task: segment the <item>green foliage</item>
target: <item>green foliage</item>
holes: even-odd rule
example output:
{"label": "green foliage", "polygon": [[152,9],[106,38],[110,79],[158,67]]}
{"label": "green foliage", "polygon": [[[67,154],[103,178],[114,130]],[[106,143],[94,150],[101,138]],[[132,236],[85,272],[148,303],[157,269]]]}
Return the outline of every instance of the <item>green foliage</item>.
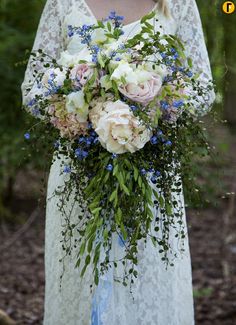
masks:
{"label": "green foliage", "polygon": [[20,86],[23,80],[24,73],[26,66],[26,62],[17,66],[17,63],[26,59],[25,52],[31,49],[40,14],[44,1],[40,0],[27,0],[23,1],[13,0],[2,0],[0,6],[0,78],[1,82],[0,103],[0,180],[0,203],[2,200],[2,194],[10,178],[14,179],[17,171],[23,161],[25,156],[25,151],[21,149],[24,145],[24,140],[23,135],[25,131],[29,117],[21,109],[21,91]]}

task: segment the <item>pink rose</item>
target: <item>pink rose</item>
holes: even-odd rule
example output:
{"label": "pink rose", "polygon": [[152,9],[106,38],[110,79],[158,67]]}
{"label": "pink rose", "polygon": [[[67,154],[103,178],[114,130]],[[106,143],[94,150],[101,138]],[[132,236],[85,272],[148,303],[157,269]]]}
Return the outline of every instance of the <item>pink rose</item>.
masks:
{"label": "pink rose", "polygon": [[137,85],[133,83],[128,83],[128,84],[123,86],[123,85],[119,87],[119,91],[128,98],[133,101],[136,102],[143,104],[145,106],[155,98],[158,94],[162,86],[162,78],[158,75],[153,75],[152,78],[144,82]]}
{"label": "pink rose", "polygon": [[82,88],[93,75],[94,71],[94,69],[87,64],[85,63],[84,63],[82,64],[75,65],[71,72],[70,76],[73,81],[75,87],[77,88],[81,88],[82,85]]}

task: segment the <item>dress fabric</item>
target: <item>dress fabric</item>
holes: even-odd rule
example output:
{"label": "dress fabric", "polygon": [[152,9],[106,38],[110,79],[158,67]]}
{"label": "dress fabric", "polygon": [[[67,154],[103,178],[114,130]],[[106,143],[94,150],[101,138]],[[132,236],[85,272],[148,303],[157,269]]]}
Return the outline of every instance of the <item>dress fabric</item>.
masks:
{"label": "dress fabric", "polygon": [[[138,278],[133,286],[131,295],[129,288],[114,281],[114,277],[119,275],[119,270],[111,268],[100,280],[98,287],[90,291],[90,285],[93,281],[92,270],[88,269],[83,279],[80,278],[80,270],[75,267],[75,256],[67,257],[64,262],[65,268],[63,272],[63,264],[58,261],[63,255],[61,243],[61,232],[63,228],[63,217],[58,208],[59,196],[54,196],[54,191],[65,183],[66,177],[62,172],[60,160],[56,159],[52,164],[48,182],[47,208],[46,214],[45,261],[46,280],[44,325],[194,325],[194,319],[191,268],[183,194],[179,194],[179,207],[183,210],[186,235],[184,245],[185,249],[174,262],[174,266],[166,269],[157,248],[148,240],[146,245],[141,242],[139,248]],[[96,19],[92,11],[84,0],[48,0],[41,18],[33,49],[42,49],[52,56],[58,58],[61,51],[67,48],[71,54],[78,49],[78,44],[75,39],[68,39],[67,34],[67,25],[79,26],[83,24],[95,23]],[[159,32],[178,35],[186,45],[186,54],[192,58],[194,69],[202,73],[201,78],[202,84],[212,77],[200,19],[195,0],[168,0],[171,17],[167,18],[157,11],[156,15],[158,22],[155,27]],[[26,105],[39,91],[33,81],[33,68],[30,60],[27,68],[24,82],[22,86],[23,96],[23,101]],[[124,26],[125,36],[129,37],[136,34],[140,27],[141,22],[137,21]],[[118,258],[122,253],[122,245],[114,236],[111,256]],[[73,195],[65,208],[68,212],[72,209],[71,218],[76,220],[79,208],[73,201]],[[202,115],[209,109],[214,99],[214,92],[210,92]],[[173,247],[178,253],[179,243],[173,234],[169,236]],[[62,272],[63,276],[60,282]]]}

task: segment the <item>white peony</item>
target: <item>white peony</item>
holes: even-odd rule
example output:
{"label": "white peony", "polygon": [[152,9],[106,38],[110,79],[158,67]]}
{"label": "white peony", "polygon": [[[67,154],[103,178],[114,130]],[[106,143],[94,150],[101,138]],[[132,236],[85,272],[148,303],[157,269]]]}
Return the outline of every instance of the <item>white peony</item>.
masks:
{"label": "white peony", "polygon": [[66,97],[66,109],[68,113],[74,113],[76,114],[79,121],[82,122],[82,123],[87,121],[88,115],[88,105],[85,101],[84,95],[83,91],[78,91],[72,93],[67,96]]}
{"label": "white peony", "polygon": [[110,152],[120,154],[127,152],[131,152],[132,153],[144,147],[144,146],[150,139],[151,135],[151,131],[146,128],[137,117],[134,116],[128,105],[121,101],[119,100],[114,102],[110,101],[103,103],[98,103],[90,112],[90,119],[96,131],[99,136],[100,144]]}

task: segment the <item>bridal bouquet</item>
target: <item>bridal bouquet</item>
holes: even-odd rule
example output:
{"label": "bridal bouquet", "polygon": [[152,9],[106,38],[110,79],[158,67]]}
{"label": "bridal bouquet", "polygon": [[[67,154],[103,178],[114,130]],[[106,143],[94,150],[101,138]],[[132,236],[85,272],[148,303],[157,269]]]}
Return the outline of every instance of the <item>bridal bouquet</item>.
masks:
{"label": "bridal bouquet", "polygon": [[[50,57],[41,50],[32,54],[35,67],[42,63],[44,70],[35,69],[35,74],[38,92],[27,104],[25,108],[41,119],[50,134],[55,140],[55,155],[61,159],[62,172],[66,174],[64,187],[58,188],[55,195],[60,194],[59,208],[65,217],[63,232],[63,248],[66,255],[70,255],[74,249],[77,254],[76,266],[81,268],[81,277],[85,273],[88,265],[93,263],[94,279],[97,285],[100,276],[113,262],[115,267],[121,262],[124,266],[125,272],[122,282],[126,284],[129,277],[133,278],[138,276],[135,266],[138,262],[138,242],[150,238],[166,263],[171,263],[168,257],[171,250],[169,239],[170,231],[175,231],[177,237],[181,239],[185,237],[179,195],[182,191],[181,177],[185,177],[194,154],[207,146],[198,118],[204,106],[204,99],[212,88],[210,84],[202,86],[197,75],[192,74],[192,61],[185,56],[184,46],[176,36],[164,35],[155,31],[155,12],[151,13],[142,18],[140,32],[128,38],[123,31],[122,18],[112,11],[108,18],[93,25],[68,26],[68,34],[79,49],[72,54],[67,51],[62,52],[58,61]],[[125,254],[120,261],[111,261],[109,257],[115,235]],[[71,197],[80,207],[76,222],[71,220],[66,207]],[[74,235],[79,233],[79,239]]]}

